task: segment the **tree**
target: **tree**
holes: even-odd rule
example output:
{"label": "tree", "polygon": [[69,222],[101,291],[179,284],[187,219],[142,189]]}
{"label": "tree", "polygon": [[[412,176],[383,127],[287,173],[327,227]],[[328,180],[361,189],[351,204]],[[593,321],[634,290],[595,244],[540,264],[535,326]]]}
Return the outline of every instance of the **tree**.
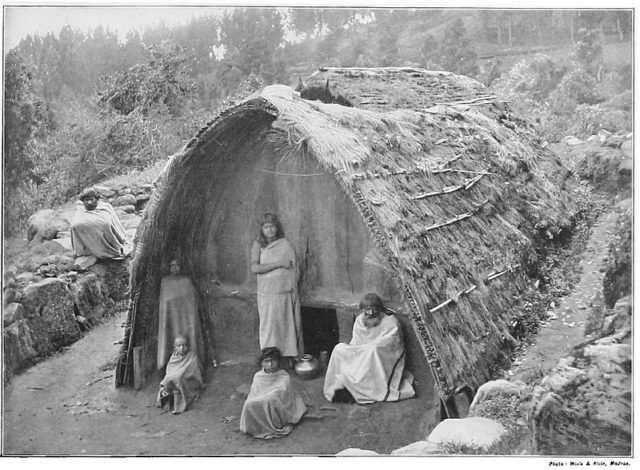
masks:
{"label": "tree", "polygon": [[440,63],[445,70],[473,77],[478,74],[478,66],[476,61],[477,55],[471,46],[466,36],[466,30],[462,18],[458,18],[446,27],[440,49]]}
{"label": "tree", "polygon": [[399,24],[401,24],[400,14],[393,10],[384,10],[380,11],[376,11],[376,22],[378,25],[378,35],[376,43],[377,53],[370,55],[378,57],[378,64],[382,66],[389,66],[396,65],[398,50],[397,44],[399,35]]}
{"label": "tree", "polygon": [[[274,9],[239,8],[233,10],[231,14],[224,17],[222,21],[220,30],[221,42],[227,49],[229,53],[225,54],[223,61],[242,71],[243,75],[247,76],[252,73],[259,74],[261,68],[272,67],[277,60],[276,52],[283,40],[283,32],[282,19],[279,12]],[[263,77],[272,79],[273,77]]]}
{"label": "tree", "polygon": [[32,84],[32,69],[26,61],[17,51],[13,50],[8,53],[5,60],[4,135],[3,147],[4,163],[3,167],[4,187],[4,215],[5,223],[4,227],[5,235],[15,232],[32,209],[23,196],[29,193],[32,186],[42,180],[35,170],[36,163],[30,150],[36,138],[46,132],[48,116],[45,104],[34,95]]}
{"label": "tree", "polygon": [[600,82],[603,60],[603,56],[600,31],[592,29],[581,28],[578,32],[578,39],[571,56],[576,64],[577,68],[582,68],[586,70]]}
{"label": "tree", "polygon": [[99,96],[99,103],[121,114],[126,115],[137,109],[146,114],[150,109],[159,105],[166,106],[170,114],[175,115],[180,114],[183,103],[195,92],[195,85],[189,74],[188,67],[189,57],[183,48],[166,41],[157,46],[150,46],[147,53],[151,56],[147,64],[136,65],[125,72],[119,72],[102,80]]}

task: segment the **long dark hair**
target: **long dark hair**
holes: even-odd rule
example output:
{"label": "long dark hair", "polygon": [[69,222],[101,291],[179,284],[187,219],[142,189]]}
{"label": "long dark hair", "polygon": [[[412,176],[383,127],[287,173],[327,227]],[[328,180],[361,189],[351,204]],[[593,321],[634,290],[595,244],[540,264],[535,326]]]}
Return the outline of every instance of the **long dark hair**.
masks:
{"label": "long dark hair", "polygon": [[261,365],[262,361],[268,358],[271,358],[280,361],[280,360],[282,356],[280,350],[276,347],[266,347],[268,348],[263,348],[259,357],[258,365]]}
{"label": "long dark hair", "polygon": [[387,309],[378,295],[374,293],[367,293],[359,303],[359,307],[361,310],[367,307],[371,307],[375,309],[380,312],[388,313]]}
{"label": "long dark hair", "polygon": [[263,233],[262,228],[266,223],[271,223],[275,225],[276,229],[276,234],[275,239],[284,238],[284,231],[281,223],[276,215],[271,213],[265,213],[260,220],[259,227],[258,244],[263,248],[267,246],[269,242]]}

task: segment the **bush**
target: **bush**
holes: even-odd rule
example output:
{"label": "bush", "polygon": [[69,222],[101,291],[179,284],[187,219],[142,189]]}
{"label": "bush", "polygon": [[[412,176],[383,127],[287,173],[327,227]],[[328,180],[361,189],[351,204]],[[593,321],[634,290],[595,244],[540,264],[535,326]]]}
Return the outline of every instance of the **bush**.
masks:
{"label": "bush", "polygon": [[4,237],[19,233],[26,233],[26,221],[32,214],[42,207],[43,197],[38,191],[37,186],[32,181],[26,180],[11,188],[5,187],[3,203],[4,229]]}
{"label": "bush", "polygon": [[633,107],[633,93],[631,90],[627,90],[612,97],[605,105],[607,107],[614,110],[619,110],[629,112],[631,112]]}
{"label": "bush", "polygon": [[603,99],[596,89],[597,85],[596,81],[585,69],[575,69],[564,76],[557,87],[550,95],[550,100],[556,109],[567,109],[569,104],[569,109],[573,108],[572,103],[578,104],[595,104],[603,101]]}
{"label": "bush", "polygon": [[616,223],[616,229],[609,246],[608,255],[608,264],[603,283],[603,290],[606,306],[612,309],[618,299],[631,293],[632,285],[632,274],[633,270],[632,266],[633,240],[632,230],[633,224],[631,211],[621,213]]}
{"label": "bush", "polygon": [[557,65],[548,55],[538,54],[529,62],[521,61],[517,63],[505,74],[500,78],[496,80],[492,88],[502,95],[519,95],[520,98],[541,102],[548,97],[558,84],[563,76],[566,72],[566,67]]}

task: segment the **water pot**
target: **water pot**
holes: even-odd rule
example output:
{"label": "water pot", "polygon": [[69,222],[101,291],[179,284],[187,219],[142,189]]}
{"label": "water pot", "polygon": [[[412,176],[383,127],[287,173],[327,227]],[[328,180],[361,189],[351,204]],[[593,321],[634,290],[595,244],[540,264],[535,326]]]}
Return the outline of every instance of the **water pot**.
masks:
{"label": "water pot", "polygon": [[321,366],[317,359],[310,354],[305,354],[299,358],[295,366],[295,373],[300,377],[304,379],[310,379],[314,378],[318,376],[321,370]]}

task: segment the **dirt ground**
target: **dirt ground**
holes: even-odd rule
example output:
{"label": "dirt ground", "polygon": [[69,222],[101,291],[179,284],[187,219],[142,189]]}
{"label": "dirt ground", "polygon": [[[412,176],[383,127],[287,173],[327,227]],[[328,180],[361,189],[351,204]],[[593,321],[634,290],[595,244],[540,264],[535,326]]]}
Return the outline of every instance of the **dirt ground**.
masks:
{"label": "dirt ground", "polygon": [[417,398],[395,403],[382,403],[367,405],[328,403],[322,395],[323,377],[305,381],[292,374],[296,386],[309,408],[308,414],[287,437],[267,441],[251,438],[238,430],[239,418],[256,366],[243,364],[221,365],[208,371],[206,389],[185,414],[173,415],[156,407],[155,402],[159,377],[155,377],[141,390],[114,387],[114,361],[120,345],[113,344],[122,338],[121,324],[126,317],[123,313],[99,326],[63,352],[35,366],[14,378],[4,389],[4,455],[254,455],[269,454],[292,455],[332,455],[346,448],[355,447],[385,453],[424,438],[436,422],[433,398],[419,382],[416,386]]}
{"label": "dirt ground", "polygon": [[[4,388],[3,445],[5,455],[264,455],[332,455],[350,446],[384,453],[425,438],[437,422],[435,397],[426,390],[427,384],[416,384],[417,398],[401,402],[366,405],[327,403],[322,394],[323,377],[306,382],[294,376],[294,382],[309,408],[307,417],[285,438],[266,441],[251,438],[238,431],[239,416],[256,367],[244,364],[227,364],[208,370],[206,390],[185,414],[175,416],[154,407],[159,377],[154,377],[143,390],[115,389],[113,384],[114,362],[122,335],[121,324],[126,317],[122,313],[96,328],[66,350],[17,376]],[[596,223],[581,261],[581,278],[574,290],[554,308],[554,315],[540,331],[535,341],[513,365],[511,379],[534,380],[546,373],[577,344],[584,340],[584,327],[589,308],[601,291],[608,243],[615,223],[615,214],[607,213]]]}

